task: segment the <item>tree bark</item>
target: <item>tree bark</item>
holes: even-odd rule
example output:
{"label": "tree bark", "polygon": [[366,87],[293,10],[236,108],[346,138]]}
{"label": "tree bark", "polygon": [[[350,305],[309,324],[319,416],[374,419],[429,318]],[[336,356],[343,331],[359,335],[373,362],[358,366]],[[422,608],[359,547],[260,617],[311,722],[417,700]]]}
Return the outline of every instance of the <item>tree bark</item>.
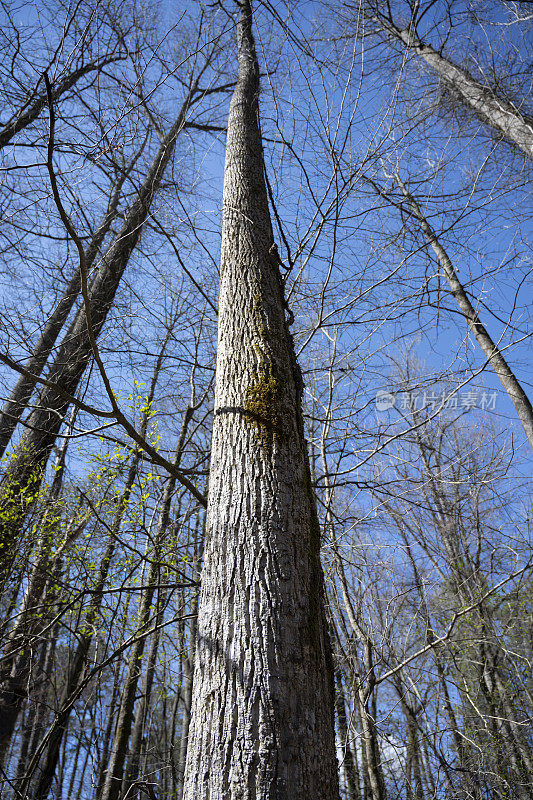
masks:
{"label": "tree bark", "polygon": [[523,113],[512,102],[496,95],[490,86],[484,85],[471,76],[467,70],[446,58],[429,45],[421,41],[411,30],[398,28],[391,20],[380,15],[378,22],[382,29],[397,40],[403,43],[406,48],[417,55],[421,59],[436,73],[448,90],[470,111],[494,131],[504,137],[522,151],[529,159],[533,160],[533,119],[528,115]]}
{"label": "tree bark", "polygon": [[198,635],[184,795],[185,800],[220,798],[228,800],[301,800],[310,796],[333,800],[339,797],[333,718],[334,700],[333,671],[323,603],[323,577],[320,562],[320,530],[311,483],[301,408],[302,383],[285,314],[285,302],[268,206],[261,137],[258,122],[259,70],[252,33],[252,14],[249,0],[243,0],[237,34],[239,73],[229,112],[224,185],[218,348],[206,543],[198,621]]}

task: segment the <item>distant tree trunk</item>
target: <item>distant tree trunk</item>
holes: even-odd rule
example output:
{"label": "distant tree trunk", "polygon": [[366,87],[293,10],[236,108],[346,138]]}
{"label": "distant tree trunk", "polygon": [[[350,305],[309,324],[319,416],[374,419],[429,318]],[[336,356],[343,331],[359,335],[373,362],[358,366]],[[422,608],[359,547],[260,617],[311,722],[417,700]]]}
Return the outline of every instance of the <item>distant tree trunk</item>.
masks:
{"label": "distant tree trunk", "polygon": [[[50,790],[57,765],[62,742],[67,730],[70,714],[72,710],[71,697],[76,690],[89,654],[90,647],[94,639],[94,628],[102,599],[105,583],[116,545],[116,540],[125,506],[123,493],[120,503],[121,509],[116,515],[106,549],[100,567],[99,574],[93,596],[87,613],[84,619],[84,632],[80,634],[78,644],[69,662],[68,669],[56,716],[49,732],[41,767],[34,791],[34,800],[46,800]],[[27,783],[31,777],[33,770],[24,777]]]}
{"label": "distant tree trunk", "polygon": [[[68,787],[67,796],[69,799],[73,797],[74,786],[77,773],[81,749],[83,740],[83,736],[81,730],[80,731],[77,740],[74,754],[71,759],[70,770],[71,770],[70,779]],[[79,721],[83,724],[83,718]]]}
{"label": "distant tree trunk", "polygon": [[147,587],[142,596],[137,633],[139,637],[132,647],[117,715],[115,732],[107,766],[105,779],[100,796],[100,800],[117,800],[121,792],[124,768],[134,715],[134,709],[138,683],[142,668],[142,661],[146,639],[145,634],[150,620],[153,596],[157,588],[162,543],[166,528],[159,526],[154,543],[154,550],[149,556],[151,561],[146,580]]}
{"label": "distant tree trunk", "polygon": [[[56,390],[56,386],[73,397],[92,353],[85,308],[81,307],[62,342],[48,376],[50,384],[42,388],[37,404],[28,421],[29,427],[16,449],[0,484],[0,586],[5,579],[11,564],[26,513],[37,496],[48,458],[70,402]],[[197,81],[192,84],[175,122],[161,143],[156,156],[135,200],[126,214],[121,230],[103,257],[102,264],[90,290],[90,310],[95,340],[100,334],[132,252],[136,245],[149,212],[151,204],[159,188],[167,166],[175,147],[176,140],[185,123],[187,113],[197,90]]]}
{"label": "distant tree trunk", "polygon": [[[46,683],[35,694],[36,696],[26,703],[26,717],[22,726],[20,737],[20,745],[15,777],[13,781],[14,786],[18,786],[27,766],[27,760],[28,752],[31,752],[30,747],[34,740],[36,735],[36,729],[40,726],[42,721],[40,718],[43,708],[43,695],[49,687]],[[48,642],[43,642],[41,646],[41,652],[39,661],[36,665],[36,675],[45,674],[48,678],[50,673],[45,671],[49,651]]]}
{"label": "distant tree trunk", "polygon": [[17,768],[17,779],[14,785],[19,785],[24,775],[29,760],[28,756],[34,753],[42,736],[52,708],[51,697],[51,687],[53,683],[53,673],[55,657],[60,626],[57,622],[45,644],[46,659],[41,674],[37,682],[37,691],[30,695],[30,705],[32,709],[33,725],[24,760],[20,759]]}
{"label": "distant tree trunk", "polygon": [[[83,630],[79,635],[77,645],[71,657],[56,717],[49,732],[39,774],[34,791],[34,800],[44,800],[48,797],[57,765],[62,742],[67,730],[72,705],[71,698],[75,694],[89,655],[91,645],[94,640],[94,630],[98,617],[111,562],[117,545],[117,539],[124,514],[128,506],[138,472],[142,453],[138,449],[133,454],[122,493],[119,499],[108,542],[104,553],[90,604],[84,617]],[[161,349],[154,371],[140,428],[141,436],[146,436],[150,415],[150,410],[162,364],[163,355],[169,338],[168,334]]]}
{"label": "distant tree trunk", "polygon": [[[25,371],[31,374],[21,374],[0,414],[0,458],[3,456],[18,422],[27,406],[38,379],[65,323],[76,301],[80,295],[80,270],[78,265],[61,298],[46,322],[29,358],[24,365]],[[128,174],[125,170],[119,177],[106,213],[85,251],[85,262],[88,270],[92,267],[100,251],[101,246],[117,214],[122,187]]]}
{"label": "distant tree trunk", "polygon": [[479,318],[479,314],[472,304],[455,270],[452,262],[436,234],[421,210],[415,198],[410,193],[398,175],[396,179],[400,186],[404,195],[410,206],[413,214],[436,256],[450,287],[451,293],[455,299],[466,322],[487,359],[515,407],[517,413],[529,442],[533,448],[533,407],[527,395],[497,345],[493,340]]}
{"label": "distant tree trunk", "polygon": [[533,160],[533,119],[528,115],[521,112],[518,107],[505,98],[497,96],[490,86],[485,85],[473,78],[465,68],[457,65],[417,37],[412,30],[400,28],[389,19],[379,14],[379,24],[385,32],[404,44],[407,49],[414,53],[430,67],[454,97],[483,122],[496,132],[504,137],[522,151],[528,158]]}
{"label": "distant tree trunk", "polygon": [[[472,707],[477,710],[476,696],[480,697],[485,708],[480,710],[485,731],[490,731],[489,746],[497,749],[493,763],[493,771],[496,776],[503,775],[503,782],[507,784],[507,774],[510,772],[517,798],[527,798],[528,791],[525,787],[531,784],[533,773],[533,751],[517,715],[503,681],[501,665],[504,658],[489,607],[486,601],[481,601],[473,615],[475,634],[472,638],[471,652],[475,654],[473,662],[477,673],[475,682],[465,681],[465,692],[470,698]],[[486,588],[483,576],[472,561],[472,556],[462,540],[453,503],[453,496],[448,498],[443,489],[437,452],[430,442],[425,440],[420,429],[414,430],[427,479],[426,490],[429,504],[433,509],[435,524],[447,556],[452,588],[462,605],[473,604],[482,595]],[[429,459],[429,454],[437,460],[433,469]]]}
{"label": "distant tree trunk", "polygon": [[353,637],[360,643],[364,656],[364,663],[361,668],[354,659],[353,679],[355,695],[361,723],[362,747],[368,782],[368,793],[371,800],[386,800],[386,791],[381,759],[375,716],[371,711],[370,702],[375,690],[375,674],[373,660],[373,647],[372,640],[360,622],[352,603],[344,569],[337,547],[333,543],[333,553],[344,605]]}
{"label": "distant tree trunk", "polygon": [[[129,800],[133,800],[137,796],[132,788],[139,776],[143,754],[143,745],[146,721],[150,706],[152,689],[156,670],[157,657],[162,631],[156,630],[152,636],[147,659],[147,666],[143,683],[142,694],[136,706],[128,762],[125,771],[125,777],[122,783],[121,796],[127,796]],[[162,619],[161,611],[159,611],[155,620],[156,627],[161,623]],[[164,596],[160,601],[161,607],[165,603]]]}
{"label": "distant tree trunk", "polygon": [[421,754],[418,735],[418,727],[415,713],[407,700],[406,691],[399,674],[395,676],[395,684],[403,714],[405,719],[407,732],[406,753],[406,790],[408,800],[424,800],[424,789],[422,781],[422,765]]}
{"label": "distant tree trunk", "polygon": [[95,797],[99,797],[105,780],[112,735],[116,717],[116,711],[119,699],[120,687],[120,665],[117,663],[115,671],[110,701],[107,710],[108,714],[106,726],[102,743],[101,756],[98,769],[98,779],[96,785]]}
{"label": "distant tree trunk", "polygon": [[[111,749],[110,758],[102,791],[99,796],[100,800],[115,800],[119,797],[124,775],[124,768],[133,721],[138,682],[140,677],[146,637],[141,635],[132,646],[127,672],[121,697],[114,739]],[[154,539],[154,548],[151,554],[145,590],[142,597],[137,634],[145,634],[150,620],[153,598],[157,588],[160,565],[161,552],[169,521],[171,505],[177,479],[170,475],[166,484],[156,533]],[[183,452],[188,426],[193,412],[189,406],[186,410],[176,449],[174,464],[179,467]]]}
{"label": "distant tree trunk", "polygon": [[344,692],[342,682],[342,677],[340,671],[336,671],[336,708],[340,739],[343,756],[343,762],[349,800],[361,800],[360,778],[357,761],[357,755],[350,744],[349,727],[347,722]]}
{"label": "distant tree trunk", "polygon": [[[15,624],[9,634],[3,651],[0,672],[0,759],[3,758],[12,736],[20,712],[28,695],[32,664],[32,643],[48,622],[48,610],[55,601],[55,590],[50,588],[55,583],[61,566],[59,558],[61,550],[51,557],[51,543],[57,522],[52,504],[49,510],[50,518],[44,520],[40,544],[36,554],[34,567],[28,581],[26,592]],[[74,526],[76,536],[81,533],[87,520]]]}
{"label": "distant tree trunk", "polygon": [[196,593],[192,603],[191,612],[193,616],[190,629],[190,644],[189,651],[184,660],[183,667],[184,674],[182,684],[181,697],[183,710],[177,768],[177,785],[176,800],[182,800],[183,796],[185,772],[189,738],[192,703],[197,627],[198,593]]}
{"label": "distant tree trunk", "polygon": [[323,603],[323,578],[320,560],[320,529],[311,482],[301,407],[302,384],[285,315],[285,301],[268,206],[261,137],[258,122],[259,70],[252,33],[252,14],[249,0],[243,0],[238,28],[238,78],[229,113],[225,167],[217,367],[205,553],[198,620],[198,636],[184,794],[186,800],[221,798],[228,800],[306,800],[310,797],[337,800],[339,793],[335,750],[333,669]]}

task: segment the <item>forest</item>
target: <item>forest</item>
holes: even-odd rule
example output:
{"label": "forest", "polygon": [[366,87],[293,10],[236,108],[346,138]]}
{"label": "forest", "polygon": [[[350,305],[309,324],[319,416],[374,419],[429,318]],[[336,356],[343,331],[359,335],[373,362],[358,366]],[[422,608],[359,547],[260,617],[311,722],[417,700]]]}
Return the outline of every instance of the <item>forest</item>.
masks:
{"label": "forest", "polygon": [[496,0],[1,0],[0,35],[0,796],[4,800],[530,800],[533,795],[533,556],[531,480],[533,433],[531,190],[533,150],[533,3]]}

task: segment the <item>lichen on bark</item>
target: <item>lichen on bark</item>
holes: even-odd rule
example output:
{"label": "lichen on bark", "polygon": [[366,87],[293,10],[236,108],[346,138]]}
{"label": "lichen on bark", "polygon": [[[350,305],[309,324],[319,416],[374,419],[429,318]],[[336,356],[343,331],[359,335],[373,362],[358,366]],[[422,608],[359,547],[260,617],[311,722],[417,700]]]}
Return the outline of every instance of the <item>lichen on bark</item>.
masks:
{"label": "lichen on bark", "polygon": [[265,445],[271,443],[274,437],[282,434],[282,415],[281,411],[282,393],[281,383],[270,365],[262,364],[258,371],[257,379],[249,386],[246,392],[245,415],[246,421],[257,429],[261,443]]}

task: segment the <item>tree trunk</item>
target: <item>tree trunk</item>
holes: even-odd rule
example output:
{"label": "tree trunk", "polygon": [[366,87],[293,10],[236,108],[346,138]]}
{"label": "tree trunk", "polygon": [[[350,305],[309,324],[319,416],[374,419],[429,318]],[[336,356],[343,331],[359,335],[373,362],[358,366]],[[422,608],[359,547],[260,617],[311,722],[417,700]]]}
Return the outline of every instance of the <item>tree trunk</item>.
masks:
{"label": "tree trunk", "polygon": [[350,744],[350,739],[348,723],[346,715],[346,710],[344,692],[342,682],[342,677],[340,671],[336,671],[336,707],[341,746],[343,755],[343,762],[347,788],[347,793],[349,800],[361,800],[360,778],[357,760],[357,754]]}
{"label": "tree trunk", "polygon": [[[67,730],[72,704],[71,698],[77,690],[81,675],[86,664],[94,637],[94,632],[103,597],[110,565],[114,554],[123,517],[130,500],[142,455],[137,449],[133,455],[123,490],[119,500],[105,552],[101,561],[99,572],[92,598],[84,620],[83,631],[80,632],[77,645],[70,662],[55,720],[49,731],[42,760],[42,764],[34,793],[35,800],[47,800],[58,761],[62,742]],[[169,337],[167,337],[158,358],[148,394],[145,412],[142,419],[140,430],[142,436],[146,436],[150,415],[150,409],[161,367],[164,350]],[[31,777],[32,769],[26,779]],[[36,758],[41,755],[37,751]]]}
{"label": "tree trunk", "polygon": [[[13,558],[25,516],[38,493],[48,458],[69,405],[69,400],[56,390],[56,386],[70,395],[74,396],[92,352],[85,308],[81,307],[60,347],[48,377],[50,383],[41,390],[36,407],[30,416],[28,428],[17,448],[0,484],[0,586],[5,579]],[[126,215],[122,228],[102,259],[102,265],[91,287],[90,296],[90,312],[95,340],[101,331],[132,252],[136,244],[174,149],[177,137],[183,127],[188,110],[197,90],[196,81],[189,91],[175,122],[161,144],[157,154],[136,198]]]}
{"label": "tree trunk", "polygon": [[[156,630],[152,636],[147,661],[147,667],[143,684],[142,696],[137,703],[129,751],[128,763],[125,772],[125,778],[122,783],[121,796],[133,800],[136,796],[132,788],[138,779],[141,767],[145,727],[151,700],[151,695],[156,669],[157,656],[161,634],[161,630]],[[161,622],[162,615],[160,610],[155,621],[156,628]],[[160,605],[164,607],[164,596],[160,601]],[[142,791],[138,794],[142,796]]]}
{"label": "tree trunk", "polygon": [[252,33],[252,14],[249,0],[243,0],[238,28],[239,73],[229,112],[224,187],[218,350],[206,544],[198,620],[198,636],[184,796],[188,800],[220,798],[227,800],[302,800],[312,797],[335,800],[339,797],[333,717],[334,701],[333,670],[323,604],[323,577],[320,562],[320,530],[312,487],[301,410],[302,383],[285,315],[285,302],[268,207],[261,139],[258,122],[259,70]]}
{"label": "tree trunk", "polygon": [[180,735],[180,744],[178,756],[177,773],[177,787],[176,800],[182,800],[183,796],[185,772],[188,746],[191,716],[196,643],[197,631],[198,593],[195,594],[191,610],[193,617],[190,630],[190,644],[189,651],[183,662],[183,668],[184,674],[182,684],[181,696],[183,708],[182,723]]}
{"label": "tree trunk", "polygon": [[395,176],[407,201],[427,240],[434,252],[449,284],[451,292],[457,303],[464,318],[491,366],[514,405],[530,444],[533,448],[533,408],[527,395],[496,344],[480,321],[478,313],[473,306],[458,276],[448,255],[418,204],[398,175]]}
{"label": "tree trunk", "polygon": [[[78,265],[63,294],[44,326],[41,334],[24,366],[26,374],[21,374],[0,414],[0,458],[3,456],[18,422],[27,406],[36,384],[61,331],[80,293],[80,270]],[[87,271],[91,268],[100,252],[100,248],[117,214],[122,187],[127,176],[127,171],[120,174],[106,213],[85,251],[85,260]]]}
{"label": "tree trunk", "polygon": [[472,77],[466,69],[457,65],[423,42],[409,30],[399,28],[391,22],[380,19],[380,24],[385,31],[401,42],[427,64],[439,77],[448,90],[467,108],[485,124],[519,148],[528,158],[533,160],[533,121],[528,115],[523,113],[511,102],[495,94],[491,87],[484,85]]}
{"label": "tree trunk", "polygon": [[[120,703],[114,739],[100,800],[117,800],[120,794],[134,713],[134,707],[138,683],[141,673],[146,636],[140,636],[133,645]],[[161,551],[168,525],[172,499],[175,491],[176,479],[170,475],[166,484],[154,542],[154,547],[146,580],[147,587],[143,594],[139,615],[138,634],[144,634],[149,623],[153,598],[158,585]],[[188,426],[192,416],[192,409],[189,405],[186,410],[176,449],[174,464],[179,467],[183,452]]]}
{"label": "tree trunk", "polygon": [[[4,757],[15,728],[16,723],[30,689],[35,641],[49,621],[50,605],[55,602],[53,586],[58,577],[61,566],[58,555],[51,557],[51,538],[55,531],[55,521],[54,517],[45,527],[33,570],[29,579],[25,596],[16,623],[10,633],[3,651],[0,675],[0,761]],[[78,535],[83,529],[84,523],[76,528]]]}
{"label": "tree trunk", "polygon": [[[134,714],[134,708],[138,683],[142,669],[142,662],[146,637],[141,635],[133,645],[119,705],[114,738],[110,754],[100,800],[116,800],[120,795],[124,769]],[[151,561],[146,581],[147,587],[142,597],[137,634],[144,634],[150,621],[150,617],[153,597],[157,587],[159,571],[161,548],[166,527],[159,527],[154,544],[154,550],[150,557]]]}
{"label": "tree trunk", "polygon": [[[113,729],[116,717],[116,708],[118,703],[120,688],[120,665],[118,662],[115,667],[115,671],[111,696],[108,708],[108,716],[102,744],[101,757],[98,770],[98,779],[96,785],[95,797],[99,797],[101,791],[105,780],[106,772]],[[124,617],[124,624],[126,621],[126,614]]]}
{"label": "tree trunk", "polygon": [[[362,747],[371,800],[386,800],[386,794],[375,715],[373,715],[369,706],[371,698],[375,690],[375,673],[373,661],[373,645],[370,637],[359,620],[352,603],[341,556],[335,543],[332,547],[344,605],[353,636],[359,641],[364,653],[364,665],[362,669],[358,664],[353,673],[355,688],[355,696],[361,721]],[[365,678],[363,683],[363,674]]]}

